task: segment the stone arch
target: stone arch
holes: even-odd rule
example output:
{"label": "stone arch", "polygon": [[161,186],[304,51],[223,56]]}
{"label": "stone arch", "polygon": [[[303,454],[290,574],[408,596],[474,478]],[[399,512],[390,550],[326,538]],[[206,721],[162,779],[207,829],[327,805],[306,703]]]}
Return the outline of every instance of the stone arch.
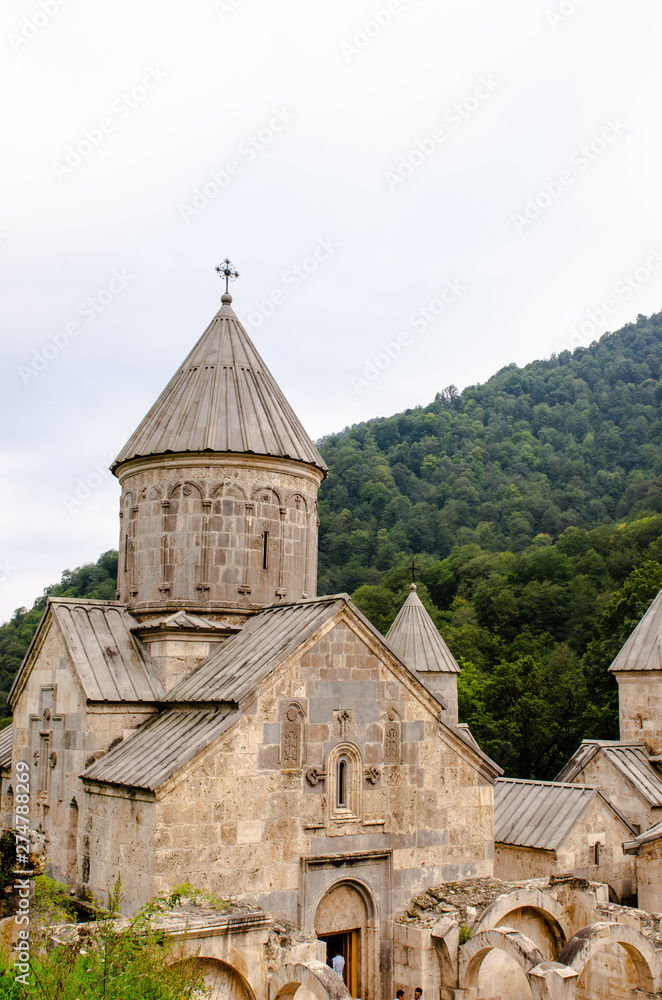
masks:
{"label": "stone arch", "polygon": [[485,958],[494,950],[500,951],[515,962],[525,976],[545,959],[530,938],[511,928],[502,927],[497,929],[487,930],[472,936],[470,940],[459,948],[458,979],[461,990],[477,986],[480,970]]}
{"label": "stone arch", "polygon": [[598,922],[580,929],[568,942],[559,957],[559,961],[580,974],[584,971],[590,960],[601,951],[613,945],[619,945],[633,962],[638,988],[643,993],[658,993],[662,984],[659,960],[650,942],[638,931],[632,927],[614,922]]}
{"label": "stone arch", "polygon": [[185,497],[195,497],[195,493],[197,493],[197,499],[204,500],[204,492],[200,483],[192,480],[186,480],[183,484],[182,492]]}
{"label": "stone arch", "polygon": [[250,985],[246,979],[234,966],[215,958],[199,956],[182,959],[183,963],[194,966],[196,970],[203,973],[206,985],[210,988],[209,1000],[255,1000],[255,995]]}
{"label": "stone arch", "polygon": [[[514,917],[517,911],[532,911],[543,920],[554,943],[555,958],[557,958],[573,932],[571,924],[563,907],[554,897],[538,889],[523,889],[500,896],[484,910],[474,926],[474,934],[493,929],[504,921],[508,922],[509,917]],[[531,933],[526,935],[532,937]]]}
{"label": "stone arch", "polygon": [[289,495],[285,505],[296,510],[301,510],[304,515],[308,515],[308,504],[305,498],[301,492],[296,491]]}
{"label": "stone arch", "polygon": [[358,997],[373,994],[376,962],[375,936],[376,928],[374,899],[367,885],[359,879],[344,877],[333,883],[322,896],[316,908],[314,925],[317,937],[326,941],[328,946],[337,950],[345,957],[347,963],[342,975],[352,996]]}
{"label": "stone arch", "polygon": [[288,963],[276,971],[269,982],[268,989],[268,1000],[284,1000],[293,996],[299,988],[303,987],[311,992],[317,1000],[351,1000],[351,995],[340,978],[327,966],[323,962],[313,961],[308,963]]}
{"label": "stone arch", "polygon": [[448,918],[444,918],[432,927],[430,932],[431,940],[436,952],[439,968],[441,985],[445,987],[453,987],[457,985],[458,968],[459,925],[456,921]]}
{"label": "stone arch", "polygon": [[263,486],[256,486],[253,491],[251,498],[254,502],[259,503],[277,505],[281,505],[281,499],[279,493],[273,487]]}
{"label": "stone arch", "polygon": [[[362,809],[363,765],[360,749],[355,743],[343,741],[334,745],[329,754],[326,770],[328,775],[328,803],[329,819],[336,822],[361,819]],[[345,794],[341,797],[341,784],[344,779]],[[344,771],[340,770],[344,761],[345,766]]]}
{"label": "stone arch", "polygon": [[[326,935],[351,928],[373,920],[375,916],[375,904],[370,890],[366,884],[356,878],[345,878],[336,882],[325,891],[317,906],[315,918],[315,931],[317,935]],[[350,922],[358,918],[359,924]]]}

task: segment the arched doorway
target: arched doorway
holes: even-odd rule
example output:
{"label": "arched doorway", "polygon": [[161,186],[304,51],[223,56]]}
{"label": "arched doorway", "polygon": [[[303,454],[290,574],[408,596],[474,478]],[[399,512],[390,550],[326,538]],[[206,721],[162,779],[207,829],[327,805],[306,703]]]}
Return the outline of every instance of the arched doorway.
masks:
{"label": "arched doorway", "polygon": [[231,966],[219,960],[209,958],[200,957],[183,960],[186,962],[193,964],[196,970],[202,972],[206,986],[210,989],[210,993],[205,996],[205,1000],[254,1000],[252,992],[239,972]]}
{"label": "arched doorway", "polygon": [[327,944],[327,956],[332,957],[334,953],[340,955],[344,960],[343,979],[352,997],[366,996],[368,989],[368,977],[370,944],[369,925],[372,914],[371,901],[366,889],[356,883],[345,881],[336,884],[324,895],[317,908],[315,919],[315,931],[318,938]]}

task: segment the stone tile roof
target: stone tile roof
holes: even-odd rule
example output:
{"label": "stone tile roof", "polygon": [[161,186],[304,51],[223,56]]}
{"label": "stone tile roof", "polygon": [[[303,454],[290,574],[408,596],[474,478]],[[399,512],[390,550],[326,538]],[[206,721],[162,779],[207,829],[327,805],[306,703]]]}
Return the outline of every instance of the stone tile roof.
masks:
{"label": "stone tile roof", "polygon": [[314,465],[326,472],[327,466],[301,424],[230,306],[231,296],[224,294],[222,307],[119,454],[112,467],[135,458],[168,453],[205,452],[228,452],[288,458]]}
{"label": "stone tile roof", "polygon": [[584,785],[515,779],[499,778],[495,784],[494,797],[495,810],[494,827],[494,842],[517,846],[557,851],[596,797],[602,798],[605,804],[631,829],[625,820],[596,788]]}
{"label": "stone tile roof", "polygon": [[0,731],[0,769],[10,769],[12,760],[13,732],[13,726],[11,724]]}
{"label": "stone tile roof", "polygon": [[74,668],[87,699],[94,701],[126,702],[159,701],[163,699],[165,692],[146,651],[137,642],[130,632],[137,622],[119,603],[50,598],[49,609],[59,626]]}
{"label": "stone tile roof", "polygon": [[617,655],[609,669],[613,672],[628,671],[662,670],[662,590],[660,590],[648,609]]}
{"label": "stone tile roof", "polygon": [[190,711],[171,709],[163,712],[143,725],[85,770],[81,776],[84,780],[131,787],[154,791],[217,738],[239,717],[239,713],[227,707],[222,709]]}
{"label": "stone tile roof", "polygon": [[256,685],[332,616],[349,599],[347,595],[337,595],[269,608],[254,615],[237,635],[231,637],[210,653],[192,674],[180,681],[167,695],[166,701],[174,703],[191,702],[238,702],[254,689]]}
{"label": "stone tile roof", "polygon": [[631,840],[623,843],[623,849],[625,853],[638,853],[638,849],[642,846],[662,839],[662,821],[654,825]]}
{"label": "stone tile roof", "polygon": [[601,753],[616,770],[650,806],[657,807],[662,806],[662,775],[650,760],[644,744],[637,742],[613,741],[583,741],[578,750],[556,777],[556,781],[573,781],[594,757]]}
{"label": "stone tile roof", "polygon": [[203,617],[191,614],[182,610],[177,612],[132,625],[132,631],[139,633],[146,632],[153,630],[177,631],[186,630],[199,632],[222,631],[232,630],[239,627],[219,624]]}
{"label": "stone tile roof", "polygon": [[407,665],[420,673],[433,672],[460,673],[460,669],[454,658],[416,592],[416,585],[412,582],[409,595],[386,636],[387,643]]}

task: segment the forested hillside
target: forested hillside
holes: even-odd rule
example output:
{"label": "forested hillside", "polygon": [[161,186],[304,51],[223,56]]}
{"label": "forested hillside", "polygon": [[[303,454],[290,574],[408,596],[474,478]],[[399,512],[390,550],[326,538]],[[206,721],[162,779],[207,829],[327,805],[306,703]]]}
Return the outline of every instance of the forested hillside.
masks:
{"label": "forested hillside", "polygon": [[[347,590],[377,627],[385,633],[406,596],[414,563],[419,593],[463,669],[459,680],[461,720],[468,722],[480,743],[512,776],[552,778],[583,737],[618,737],[616,684],[606,668],[662,584],[662,314],[656,314],[603,337],[599,343],[524,366],[509,365],[484,384],[459,392],[452,386],[439,392],[433,403],[389,418],[378,418],[325,439],[319,444],[330,470],[320,494],[320,594]],[[7,691],[43,610],[45,595],[28,611],[21,609],[0,630],[0,692]],[[46,594],[114,598],[117,553],[108,552],[97,563],[65,574]]]}
{"label": "forested hillside", "polygon": [[440,392],[433,403],[389,418],[379,418],[323,440],[321,449],[331,471],[321,490],[320,591],[352,590],[363,583],[376,583],[403,553],[427,553],[444,559],[457,544],[475,543],[489,551],[521,551],[540,533],[556,538],[569,526],[588,528],[648,511],[662,511],[662,370],[662,316],[662,312],[603,337],[599,343],[520,368],[510,364],[487,382],[459,393],[452,386]]}
{"label": "forested hillside", "polygon": [[459,709],[481,743],[513,776],[552,777],[582,737],[618,737],[616,685],[605,669],[662,583],[662,313],[602,337],[599,343],[525,366],[508,365],[482,386],[443,389],[431,404],[388,418],[375,419],[324,440],[320,447],[331,471],[320,492],[320,593],[347,590],[377,626],[385,632],[405,597],[412,557],[418,568],[419,592],[462,666]]}

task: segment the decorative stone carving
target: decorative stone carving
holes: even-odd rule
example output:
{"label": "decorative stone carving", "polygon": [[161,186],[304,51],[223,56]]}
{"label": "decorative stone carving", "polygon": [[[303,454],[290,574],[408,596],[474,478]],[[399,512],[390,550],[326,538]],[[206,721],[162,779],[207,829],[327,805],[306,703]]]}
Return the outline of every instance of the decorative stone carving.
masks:
{"label": "decorative stone carving", "polygon": [[281,767],[287,769],[298,768],[302,767],[303,751],[302,745],[303,739],[303,713],[301,707],[294,702],[286,708],[285,719],[281,724]]}
{"label": "decorative stone carving", "polygon": [[326,772],[316,767],[311,767],[306,772],[306,779],[312,786],[316,786],[320,782],[325,780],[327,776]]}
{"label": "decorative stone carving", "polygon": [[334,727],[335,733],[345,740],[348,735],[352,734],[354,730],[354,711],[345,709],[334,710]]}
{"label": "decorative stone carving", "polygon": [[384,728],[384,760],[385,764],[399,764],[401,761],[401,723],[395,710],[391,710],[388,715]]}
{"label": "decorative stone carving", "polygon": [[51,768],[55,768],[57,764],[58,757],[56,751],[52,751],[49,756],[49,764]]}
{"label": "decorative stone carving", "polygon": [[380,768],[375,765],[373,765],[365,769],[364,773],[366,780],[375,785],[379,780],[381,773]]}

